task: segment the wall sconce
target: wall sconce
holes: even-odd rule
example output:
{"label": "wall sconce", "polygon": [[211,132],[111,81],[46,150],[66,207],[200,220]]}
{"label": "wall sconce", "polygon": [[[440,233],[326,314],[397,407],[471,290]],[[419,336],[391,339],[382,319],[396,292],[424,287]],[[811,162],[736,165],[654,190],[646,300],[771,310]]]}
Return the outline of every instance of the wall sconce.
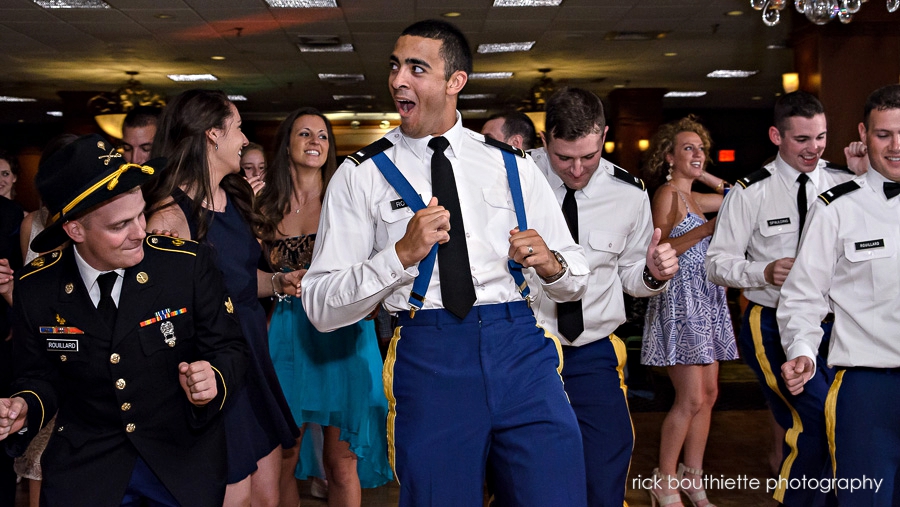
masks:
{"label": "wall sconce", "polygon": [[649,140],[647,139],[642,139],[638,140],[638,147],[641,152],[646,151],[649,147]]}
{"label": "wall sconce", "polygon": [[799,90],[799,74],[795,72],[790,73],[784,73],[782,76],[782,83],[785,93],[791,93]]}
{"label": "wall sconce", "polygon": [[606,141],[604,144],[604,149],[605,153],[609,154],[613,153],[613,152],[615,148],[615,142],[613,141]]}

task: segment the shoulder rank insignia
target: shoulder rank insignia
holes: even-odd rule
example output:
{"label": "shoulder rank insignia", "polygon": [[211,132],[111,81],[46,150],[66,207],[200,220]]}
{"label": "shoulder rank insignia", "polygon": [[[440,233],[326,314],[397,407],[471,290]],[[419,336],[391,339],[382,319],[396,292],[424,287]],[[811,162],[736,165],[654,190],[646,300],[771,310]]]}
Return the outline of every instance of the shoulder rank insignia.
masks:
{"label": "shoulder rank insignia", "polygon": [[516,148],[510,145],[490,137],[485,136],[484,143],[486,144],[514,154],[522,158],[526,158],[526,152],[520,148]]}
{"label": "shoulder rank insignia", "polygon": [[48,268],[58,262],[62,257],[62,250],[55,250],[44,255],[35,258],[22,269],[22,273],[19,277],[20,280],[25,278],[44,269]]}
{"label": "shoulder rank insignia", "polygon": [[195,256],[199,244],[195,241],[162,235],[150,235],[145,239],[145,243],[152,248],[158,250],[182,253]]}
{"label": "shoulder rank insignia", "polygon": [[346,157],[348,159],[358,166],[373,156],[384,151],[393,146],[393,143],[385,137],[383,137],[377,141]]}
{"label": "shoulder rank insignia", "polygon": [[838,185],[818,195],[819,200],[820,199],[827,205],[831,204],[837,198],[850,193],[860,188],[861,188],[857,182],[851,180]]}
{"label": "shoulder rank insignia", "polygon": [[826,161],[825,168],[836,172],[840,172],[848,174],[856,174],[847,167],[848,166]]}
{"label": "shoulder rank insignia", "polygon": [[626,183],[628,183],[644,191],[646,190],[646,186],[642,179],[617,166],[614,165],[613,176],[617,179]]}
{"label": "shoulder rank insignia", "polygon": [[746,188],[753,184],[763,180],[771,176],[773,174],[765,168],[762,168],[744,177],[737,180],[737,183],[744,188]]}
{"label": "shoulder rank insignia", "polygon": [[226,312],[230,314],[234,314],[234,307],[230,297],[227,297],[225,303]]}

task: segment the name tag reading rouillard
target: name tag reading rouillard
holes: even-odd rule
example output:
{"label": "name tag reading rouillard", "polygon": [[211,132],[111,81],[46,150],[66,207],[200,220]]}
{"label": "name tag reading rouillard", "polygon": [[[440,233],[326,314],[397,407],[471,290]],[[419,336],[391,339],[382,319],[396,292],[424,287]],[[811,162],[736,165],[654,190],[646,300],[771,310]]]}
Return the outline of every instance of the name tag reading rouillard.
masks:
{"label": "name tag reading rouillard", "polygon": [[882,248],[886,245],[883,239],[874,239],[876,240],[871,240],[859,242],[855,242],[855,249],[858,251],[871,249],[876,248]]}
{"label": "name tag reading rouillard", "polygon": [[70,339],[47,339],[47,351],[64,351],[75,352],[79,351],[79,341]]}
{"label": "name tag reading rouillard", "polygon": [[791,223],[791,221],[789,217],[783,217],[785,218],[780,218],[768,220],[767,221],[768,226],[773,227],[771,226],[787,225]]}

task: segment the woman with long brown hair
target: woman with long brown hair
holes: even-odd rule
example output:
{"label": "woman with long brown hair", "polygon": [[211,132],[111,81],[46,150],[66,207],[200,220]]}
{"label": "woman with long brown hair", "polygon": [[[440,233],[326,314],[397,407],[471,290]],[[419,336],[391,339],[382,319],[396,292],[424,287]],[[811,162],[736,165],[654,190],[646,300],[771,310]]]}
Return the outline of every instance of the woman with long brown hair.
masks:
{"label": "woman with long brown hair", "polygon": [[[360,506],[362,487],[376,487],[391,480],[391,473],[387,458],[385,419],[388,411],[381,378],[382,364],[372,321],[364,321],[327,333],[318,332],[308,320],[300,300],[279,297],[270,322],[269,341],[275,367],[296,421],[302,425],[313,423],[322,425],[324,433],[323,462],[328,483],[328,502],[330,506]],[[302,108],[291,113],[278,129],[273,157],[265,175],[265,185],[258,198],[258,208],[268,219],[260,231],[267,257],[274,271],[299,270],[304,273],[311,259],[325,189],[336,169],[336,154],[330,121],[316,109]],[[282,474],[282,506],[295,507],[299,500],[293,473],[299,455],[296,447],[285,452]],[[304,479],[314,473],[315,458],[308,438],[302,441],[301,462],[297,476]]]}
{"label": "woman with long brown hair", "polygon": [[225,499],[225,506],[278,506],[281,448],[293,447],[298,431],[277,380],[267,347],[265,314],[257,299],[277,293],[296,293],[300,274],[296,272],[271,277],[257,269],[260,247],[254,232],[265,224],[266,218],[254,211],[252,187],[239,174],[242,148],[249,143],[241,130],[241,115],[223,92],[204,90],[188,90],[175,97],[167,106],[160,120],[153,146],[153,157],[166,156],[167,166],[144,188],[149,229],[176,231],[181,237],[207,244],[215,251],[216,264],[223,273],[226,287],[253,355],[244,388],[228,396],[236,396],[224,413],[228,450],[228,484]]}

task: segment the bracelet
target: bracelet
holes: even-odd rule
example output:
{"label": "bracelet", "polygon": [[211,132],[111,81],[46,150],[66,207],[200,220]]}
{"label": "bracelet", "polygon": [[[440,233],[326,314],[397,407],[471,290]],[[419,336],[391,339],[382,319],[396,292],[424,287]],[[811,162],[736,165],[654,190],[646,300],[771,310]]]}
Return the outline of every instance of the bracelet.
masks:
{"label": "bracelet", "polygon": [[714,189],[715,192],[719,192],[720,190],[724,190],[725,182],[725,181],[723,178],[720,182]]}
{"label": "bracelet", "polygon": [[290,301],[291,295],[279,293],[276,287],[275,283],[275,279],[279,273],[274,273],[271,278],[272,287],[274,296],[278,298],[278,302]]}
{"label": "bracelet", "polygon": [[662,281],[655,278],[651,273],[648,267],[646,265],[643,271],[642,278],[644,285],[649,289],[654,291],[658,291],[667,284],[667,281]]}

